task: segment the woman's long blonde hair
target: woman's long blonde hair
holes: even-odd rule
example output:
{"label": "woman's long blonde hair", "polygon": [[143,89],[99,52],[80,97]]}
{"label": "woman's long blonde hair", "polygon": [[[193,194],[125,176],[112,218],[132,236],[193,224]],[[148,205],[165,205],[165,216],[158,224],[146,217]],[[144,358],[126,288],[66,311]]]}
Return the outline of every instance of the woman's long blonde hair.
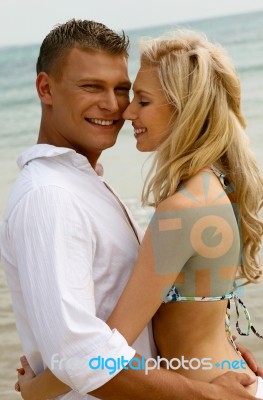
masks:
{"label": "woman's long blonde hair", "polygon": [[234,68],[225,52],[220,46],[210,43],[204,35],[190,31],[175,31],[163,37],[144,41],[141,45],[141,65],[156,67],[162,87],[167,97],[168,102],[174,106],[176,115],[175,122],[171,129],[171,134],[157,149],[152,168],[146,179],[142,197],[143,204],[157,207],[160,202],[176,192],[180,184],[193,176],[206,166],[213,165],[224,173],[228,182],[233,184],[235,189],[231,196],[231,201],[238,205],[244,251],[244,255],[241,268],[242,276],[246,278],[251,282],[258,282],[262,276],[262,268],[259,262],[258,255],[262,241],[263,225],[258,215],[263,203],[263,180],[260,174],[259,168],[253,155],[249,148],[249,141],[244,129],[246,125],[245,120],[241,112],[240,95],[240,83]]}

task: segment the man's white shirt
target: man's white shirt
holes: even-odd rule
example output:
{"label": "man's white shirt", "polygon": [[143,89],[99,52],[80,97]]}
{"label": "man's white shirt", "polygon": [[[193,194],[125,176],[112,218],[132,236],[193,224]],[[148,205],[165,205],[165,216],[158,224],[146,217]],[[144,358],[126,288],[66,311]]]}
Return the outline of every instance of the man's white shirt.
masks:
{"label": "man's white shirt", "polygon": [[[111,330],[103,321],[107,320],[127,282],[138,252],[139,243],[122,206],[83,156],[70,149],[43,144],[38,144],[25,151],[17,161],[21,171],[12,191],[4,216],[1,240],[1,251],[8,283],[11,292],[17,327],[23,350],[36,374],[48,367],[63,381],[75,390],[58,398],[65,400],[79,400],[88,392],[101,386],[120,371],[110,374],[107,368],[94,370],[88,366],[88,359],[100,357],[105,360],[109,358],[131,360],[136,351],[146,357],[156,356],[152,335],[151,326],[146,327],[132,347],[128,346],[127,342],[117,330]],[[129,211],[125,208],[140,240],[143,233],[133,219]],[[92,396],[86,395],[85,399],[92,399]]]}

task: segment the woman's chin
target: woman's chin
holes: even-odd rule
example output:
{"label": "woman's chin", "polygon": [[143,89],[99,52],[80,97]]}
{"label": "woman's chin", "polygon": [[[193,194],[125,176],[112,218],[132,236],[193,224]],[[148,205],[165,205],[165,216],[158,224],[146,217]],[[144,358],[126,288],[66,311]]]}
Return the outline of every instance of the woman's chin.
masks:
{"label": "woman's chin", "polygon": [[145,144],[139,143],[137,141],[136,147],[138,151],[143,152],[152,152],[156,149],[154,147],[148,144],[144,143]]}

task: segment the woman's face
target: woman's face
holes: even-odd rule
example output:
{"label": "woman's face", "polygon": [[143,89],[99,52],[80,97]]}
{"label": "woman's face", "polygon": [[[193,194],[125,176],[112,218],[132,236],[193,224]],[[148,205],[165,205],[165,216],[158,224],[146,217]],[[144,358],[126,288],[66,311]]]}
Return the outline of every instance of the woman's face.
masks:
{"label": "woman's face", "polygon": [[138,73],[133,86],[134,98],[123,114],[124,119],[131,120],[134,128],[134,135],[137,141],[137,148],[139,151],[146,152],[156,150],[161,143],[168,137],[174,120],[175,112],[174,106],[169,104],[160,83],[157,72],[157,69],[151,66],[142,65]]}

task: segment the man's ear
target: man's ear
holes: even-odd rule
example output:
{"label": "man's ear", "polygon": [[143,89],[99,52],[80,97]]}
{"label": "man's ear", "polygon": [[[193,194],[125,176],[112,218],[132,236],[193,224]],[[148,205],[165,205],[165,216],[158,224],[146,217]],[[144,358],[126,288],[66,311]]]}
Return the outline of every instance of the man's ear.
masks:
{"label": "man's ear", "polygon": [[51,84],[51,80],[50,76],[46,73],[44,72],[40,72],[37,77],[36,82],[36,87],[38,94],[39,97],[42,103],[48,105],[52,105],[52,97]]}

